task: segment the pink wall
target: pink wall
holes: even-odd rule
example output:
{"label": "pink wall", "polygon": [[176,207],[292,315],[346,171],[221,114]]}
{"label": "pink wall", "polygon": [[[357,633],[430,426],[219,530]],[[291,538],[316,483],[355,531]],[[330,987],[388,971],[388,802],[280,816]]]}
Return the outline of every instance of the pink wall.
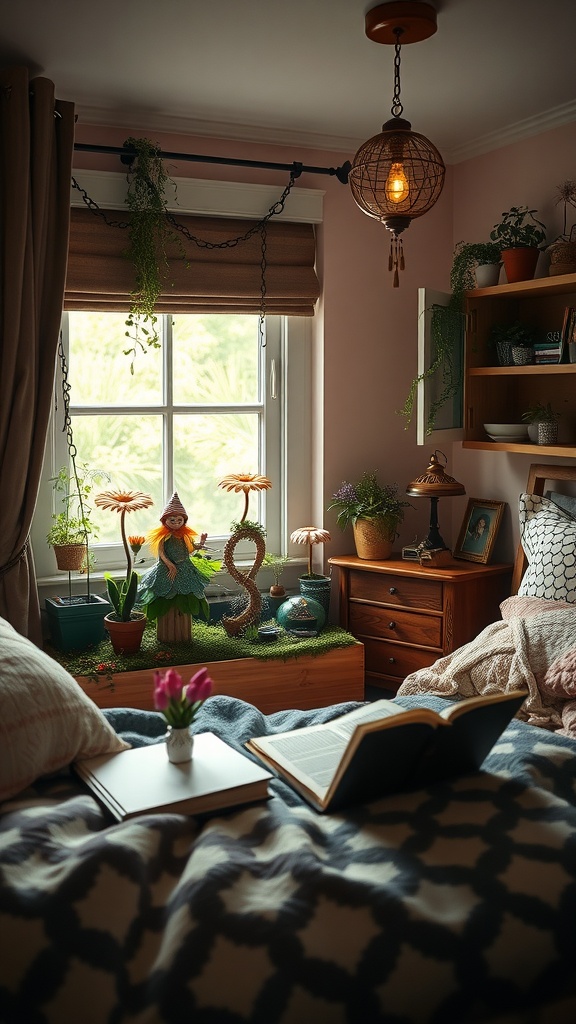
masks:
{"label": "pink wall", "polygon": [[[560,230],[561,213],[553,207],[554,186],[576,174],[576,135],[573,124],[449,168],[443,194],[431,213],[412,224],[404,235],[406,266],[398,289],[394,289],[387,267],[390,233],[356,207],[348,189],[333,177],[303,174],[297,185],[325,191],[324,222],[318,233],[319,247],[318,268],[324,291],[315,321],[313,389],[316,401],[314,433],[314,479],[311,483],[315,522],[332,530],[332,543],[325,546],[325,556],[353,551],[352,536],[338,532],[333,513],[325,513],[332,494],[343,479],[356,480],[366,470],[378,470],[382,482],[397,482],[402,492],[407,482],[425,469],[433,444],[417,448],[413,423],[406,431],[400,410],[417,366],[417,291],[420,286],[447,290],[453,245],[459,240],[485,240],[502,211],[513,205],[529,205],[538,209],[554,235]],[[504,500],[515,510],[518,494],[525,483],[531,458],[503,453],[467,452],[457,442],[448,449],[448,470],[465,484],[468,495]],[[282,162],[300,161],[314,166],[338,166],[353,155],[152,133],[152,137],[164,150]],[[179,162],[170,167],[171,175],[278,184],[280,191],[288,178],[283,172]],[[147,135],[142,131],[78,125],[76,141],[120,145],[128,135]],[[467,501],[465,497],[440,503],[440,528],[447,543],[454,542]],[[398,546],[426,533],[430,503],[415,501],[415,509],[408,509]],[[76,154],[76,167],[121,170],[116,157]],[[511,559],[517,538],[509,514],[495,556]],[[542,163],[542,144],[546,144],[546,163]]]}

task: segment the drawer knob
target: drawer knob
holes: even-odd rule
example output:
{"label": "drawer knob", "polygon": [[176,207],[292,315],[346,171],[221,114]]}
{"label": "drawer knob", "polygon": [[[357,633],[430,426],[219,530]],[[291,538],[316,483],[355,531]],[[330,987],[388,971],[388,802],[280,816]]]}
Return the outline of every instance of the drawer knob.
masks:
{"label": "drawer knob", "polygon": [[390,664],[394,664],[396,660],[394,657],[389,657],[389,659],[388,659]]}
{"label": "drawer knob", "polygon": [[389,627],[387,627],[391,630],[394,630],[396,627],[396,625],[394,621],[390,621],[392,622],[389,622]]}
{"label": "drawer knob", "polygon": [[392,595],[396,593],[397,593],[397,588],[393,586],[389,588],[389,593]]}

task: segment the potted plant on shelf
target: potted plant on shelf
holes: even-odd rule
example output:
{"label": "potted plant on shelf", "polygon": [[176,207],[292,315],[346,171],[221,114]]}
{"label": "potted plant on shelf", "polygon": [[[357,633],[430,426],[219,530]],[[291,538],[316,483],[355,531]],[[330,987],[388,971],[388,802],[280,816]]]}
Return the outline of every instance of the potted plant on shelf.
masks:
{"label": "potted plant on shelf", "polygon": [[379,484],[376,472],[365,472],[359,482],[354,485],[344,480],[327,510],[338,509],[337,524],[344,531],[351,523],[354,533],[354,538],[358,557],[364,559],[381,560],[389,557],[398,534],[398,528],[403,521],[406,507],[410,507],[410,502],[403,501],[398,497],[396,484]]}
{"label": "potted plant on shelf", "polygon": [[146,624],[146,614],[134,610],[138,588],[139,578],[132,565],[132,552],[125,530],[125,514],[145,509],[153,504],[151,497],[138,491],[105,491],[95,496],[95,505],[119,513],[120,517],[121,536],[126,557],[127,567],[125,579],[118,584],[109,573],[105,573],[108,597],[114,610],[105,616],[104,625],[109,634],[114,651],[118,654],[128,654],[138,652]]}
{"label": "potted plant on shelf", "polygon": [[563,231],[547,249],[550,259],[549,275],[553,276],[572,273],[576,272],[576,222],[568,232],[567,223],[568,206],[576,207],[576,180],[566,180],[556,188],[556,205],[562,202],[564,206],[563,215]]}
{"label": "potted plant on shelf", "polygon": [[537,211],[526,206],[513,207],[502,214],[502,220],[494,226],[490,234],[491,239],[500,245],[508,283],[512,283],[531,279],[534,275],[540,251],[546,241],[546,226],[534,216]]}
{"label": "potted plant on shelf", "polygon": [[518,320],[510,324],[494,324],[490,332],[489,339],[490,343],[495,346],[499,365],[505,366],[516,365],[526,365],[533,362],[533,343],[534,333],[532,329]]}
{"label": "potted plant on shelf", "polygon": [[492,286],[498,283],[502,259],[500,245],[494,241],[471,243],[460,241],[454,251],[452,273],[453,280],[452,284],[453,290],[463,292],[475,287],[479,288]]}
{"label": "potted plant on shelf", "polygon": [[545,404],[537,402],[522,414],[522,421],[528,424],[528,433],[531,441],[539,445],[553,445],[557,443],[558,437],[558,426],[559,414],[553,410],[550,402]]}

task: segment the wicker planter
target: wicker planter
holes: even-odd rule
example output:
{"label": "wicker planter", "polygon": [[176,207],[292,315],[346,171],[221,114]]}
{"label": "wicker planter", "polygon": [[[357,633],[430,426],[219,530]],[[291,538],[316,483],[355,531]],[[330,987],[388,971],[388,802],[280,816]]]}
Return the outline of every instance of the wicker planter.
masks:
{"label": "wicker planter", "polygon": [[54,551],[58,569],[66,571],[79,571],[82,567],[86,554],[86,544],[70,544],[68,545],[54,545]]}
{"label": "wicker planter", "polygon": [[549,276],[553,276],[567,274],[576,273],[576,242],[558,242],[549,247],[547,251],[550,257]]}
{"label": "wicker planter", "polygon": [[380,523],[367,519],[358,519],[353,525],[354,537],[358,558],[372,560],[383,560],[389,558],[392,551],[393,540]]}

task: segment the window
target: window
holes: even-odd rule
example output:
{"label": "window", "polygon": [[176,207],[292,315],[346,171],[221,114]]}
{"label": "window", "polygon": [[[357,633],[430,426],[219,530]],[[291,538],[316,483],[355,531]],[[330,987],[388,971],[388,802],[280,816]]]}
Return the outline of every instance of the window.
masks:
{"label": "window", "polygon": [[[258,472],[271,477],[272,490],[251,494],[248,518],[262,522],[267,532],[267,550],[274,553],[286,552],[289,531],[308,519],[310,490],[310,319],[301,317],[269,316],[265,322],[265,347],[260,344],[257,315],[204,313],[159,316],[163,346],[138,355],[131,375],[124,313],[75,311],[63,315],[62,335],[68,366],[72,428],[78,463],[110,474],[110,483],[97,484],[95,490],[126,488],[150,493],[155,505],[126,522],[131,533],[144,534],[157,524],[166,501],[176,489],[189,515],[188,523],[199,533],[206,531],[214,558],[220,556],[232,522],[240,519],[244,509],[244,495],[225,492],[217,486],[225,475],[236,472]],[[54,576],[56,561],[45,540],[55,499],[50,480],[67,461],[60,372],[55,384],[55,412],[48,440],[42,485],[33,530],[34,553],[38,578]],[[93,520],[98,529],[98,541],[92,545],[97,573],[124,565],[117,518],[94,507]]]}

